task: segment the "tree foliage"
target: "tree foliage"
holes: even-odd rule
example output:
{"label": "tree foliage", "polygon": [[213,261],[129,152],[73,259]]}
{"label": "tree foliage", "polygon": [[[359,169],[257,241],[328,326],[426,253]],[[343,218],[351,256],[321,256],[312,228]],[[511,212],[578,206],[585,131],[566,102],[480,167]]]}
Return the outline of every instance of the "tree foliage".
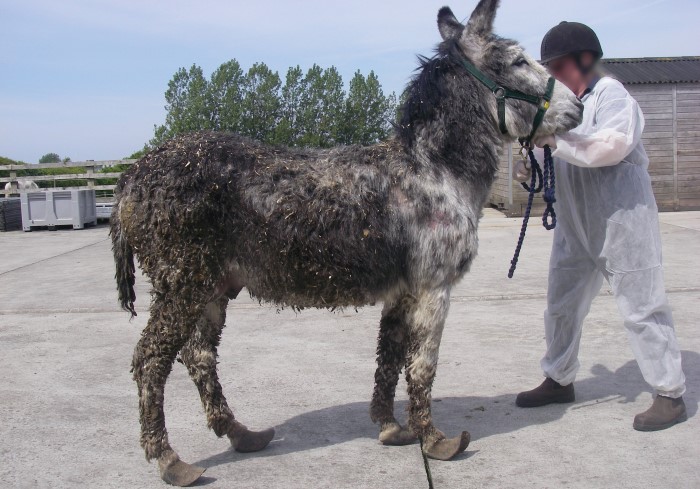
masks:
{"label": "tree foliage", "polygon": [[230,60],[219,67],[211,76],[209,87],[209,109],[213,127],[222,130],[236,132],[240,131],[242,108],[246,77],[237,60]]}
{"label": "tree foliage", "polygon": [[260,141],[271,142],[279,114],[280,104],[279,93],[281,85],[280,77],[276,72],[272,72],[264,63],[257,63],[251,67],[246,76],[242,87],[243,95],[240,114],[241,118],[239,125],[241,133]]}
{"label": "tree foliage", "polygon": [[[2,156],[0,156],[0,165],[22,165],[27,164],[21,161],[14,160],[10,158]],[[1,176],[5,176],[4,174]]]}
{"label": "tree foliage", "polygon": [[60,156],[56,153],[47,153],[40,158],[39,163],[57,163],[61,162],[61,160]]}
{"label": "tree foliage", "polygon": [[340,144],[357,144],[368,145],[388,137],[396,110],[396,94],[385,95],[376,74],[372,72],[366,77],[358,70],[349,84],[347,92],[341,75],[335,67],[324,68],[314,64],[306,73],[298,66],[289,68],[284,78],[263,63],[255,63],[246,73],[236,60],[230,60],[217,68],[207,80],[200,66],[194,65],[188,69],[180,68],[170,81],[166,93],[166,116],[164,124],[154,127],[154,136],[148,145],[153,147],[178,134],[199,130],[233,131],[270,144],[310,147],[328,147]]}
{"label": "tree foliage", "polygon": [[345,144],[356,143],[367,145],[384,138],[386,133],[384,129],[386,122],[394,119],[396,110],[396,97],[394,93],[386,97],[376,75],[373,71],[365,78],[358,70],[350,82],[348,96],[345,103],[340,141]]}

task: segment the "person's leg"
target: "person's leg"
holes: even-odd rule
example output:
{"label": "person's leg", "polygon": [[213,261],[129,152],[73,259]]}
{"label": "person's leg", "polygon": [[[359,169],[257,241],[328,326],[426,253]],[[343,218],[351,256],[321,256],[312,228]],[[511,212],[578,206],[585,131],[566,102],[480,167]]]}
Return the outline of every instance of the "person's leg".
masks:
{"label": "person's leg", "polygon": [[[664,429],[686,418],[685,407],[681,397],[685,391],[685,379],[681,365],[681,357],[675,334],[671,311],[666,295],[663,277],[661,240],[657,209],[649,186],[639,187],[646,190],[646,204],[637,202],[639,196],[644,197],[644,192],[637,192],[630,197],[637,203],[625,205],[606,221],[605,238],[601,251],[599,263],[612,287],[634,354],[644,378],[658,394],[651,409],[635,418],[634,428],[642,430]],[[641,184],[647,183],[648,177],[645,172],[639,177]]]}
{"label": "person's leg", "polygon": [[550,263],[548,284],[547,307],[544,316],[547,351],[540,364],[547,378],[542,385],[533,390],[520,393],[515,401],[519,407],[537,407],[553,403],[574,402],[574,392],[572,384],[579,368],[578,354],[583,321],[588,313],[593,299],[601,288],[603,278],[592,260],[573,234],[568,232],[564,227],[556,229]]}
{"label": "person's leg", "polygon": [[655,390],[658,395],[651,409],[635,417],[634,428],[641,430],[656,430],[666,428],[686,419],[685,406],[682,399],[685,389],[685,378],[681,363],[681,355],[675,334],[672,315],[665,291],[661,265],[649,269],[630,272],[609,272],[608,279],[614,292],[618,307],[624,319],[624,323],[633,352],[645,381]]}
{"label": "person's leg", "polygon": [[541,362],[544,375],[562,385],[567,385],[573,382],[580,365],[578,361],[578,354],[583,321],[590,310],[591,303],[599,291],[602,284],[603,278],[587,251],[572,232],[567,232],[565,225],[555,232],[549,270],[547,298],[547,307],[544,317],[547,351]]}
{"label": "person's leg", "polygon": [[609,278],[631,345],[634,354],[644,378],[660,395],[672,398],[681,397],[685,391],[685,378],[681,364],[681,356],[675,333],[672,315],[665,291],[662,268],[656,267],[648,270],[611,274]]}
{"label": "person's leg", "polygon": [[602,274],[594,267],[592,262],[587,257],[573,266],[552,268],[549,275],[548,296],[548,306],[544,316],[547,350],[541,362],[544,374],[561,385],[569,385],[574,381],[580,366],[578,355],[583,322],[590,310],[591,303],[600,290],[603,280]]}

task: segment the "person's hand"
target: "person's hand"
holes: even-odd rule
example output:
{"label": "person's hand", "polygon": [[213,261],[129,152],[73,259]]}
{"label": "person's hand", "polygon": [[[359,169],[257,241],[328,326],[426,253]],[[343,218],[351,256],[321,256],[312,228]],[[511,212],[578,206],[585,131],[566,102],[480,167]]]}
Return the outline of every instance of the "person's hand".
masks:
{"label": "person's hand", "polygon": [[512,175],[513,180],[521,183],[525,182],[529,182],[531,179],[531,172],[532,174],[531,166],[529,162],[523,159],[515,161],[513,166]]}
{"label": "person's hand", "polygon": [[533,139],[533,144],[538,147],[543,148],[546,144],[553,150],[557,148],[555,137],[552,135],[547,135],[545,136],[535,136]]}

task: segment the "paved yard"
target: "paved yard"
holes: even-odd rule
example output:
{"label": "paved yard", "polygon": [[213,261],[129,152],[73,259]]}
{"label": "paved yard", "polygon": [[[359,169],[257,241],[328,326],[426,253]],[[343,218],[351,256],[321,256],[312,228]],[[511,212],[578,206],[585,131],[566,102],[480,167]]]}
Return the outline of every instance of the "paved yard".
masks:
{"label": "paved yard", "polygon": [[[542,319],[551,236],[533,222],[515,279],[507,280],[506,274],[521,222],[489,210],[481,225],[481,250],[472,272],[454,292],[434,392],[436,424],[451,437],[466,428],[474,437],[467,453],[450,462],[431,462],[436,488],[579,488],[700,487],[700,418],[697,414],[700,388],[700,212],[662,214],[667,287],[674,311],[688,382],[689,421],[661,433],[639,433],[631,430],[632,417],[649,406],[652,397],[636,366],[609,289],[602,290],[585,325],[576,404],[521,411],[514,404],[516,392],[540,383],[539,359],[544,348]],[[147,318],[148,284],[140,277],[137,286],[139,316],[132,322],[117,307],[111,255],[106,226],[80,231],[0,232],[0,487],[111,488],[162,487],[155,464],[147,464],[139,447],[136,388],[129,373],[131,351]],[[244,297],[230,304],[222,345],[220,372],[225,391],[239,419],[253,428],[277,427],[277,437],[266,451],[245,456],[229,450],[227,442],[208,432],[197,394],[182,365],[176,364],[166,390],[166,411],[171,441],[184,460],[207,467],[203,483],[211,488],[427,488],[418,446],[382,447],[376,440],[377,430],[368,417],[380,307],[332,314],[326,311],[278,312]],[[399,387],[399,410],[405,406],[405,383]]]}

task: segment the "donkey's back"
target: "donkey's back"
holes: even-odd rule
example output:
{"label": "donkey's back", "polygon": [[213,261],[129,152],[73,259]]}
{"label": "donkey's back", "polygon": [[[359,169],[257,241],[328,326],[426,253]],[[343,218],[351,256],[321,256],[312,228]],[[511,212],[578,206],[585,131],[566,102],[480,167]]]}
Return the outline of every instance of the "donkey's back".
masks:
{"label": "donkey's back", "polygon": [[413,173],[401,146],[393,140],[368,147],[351,146],[322,150],[311,150],[269,146],[233,133],[198,132],[177,137],[143,158],[124,175],[117,189],[117,206],[113,225],[132,246],[147,275],[165,288],[172,288],[172,270],[187,262],[188,274],[211,277],[206,281],[212,295],[224,292],[234,296],[243,284],[252,295],[262,300],[298,308],[360,306],[377,301],[405,277],[407,241],[400,217],[406,198],[401,188],[409,174]]}

